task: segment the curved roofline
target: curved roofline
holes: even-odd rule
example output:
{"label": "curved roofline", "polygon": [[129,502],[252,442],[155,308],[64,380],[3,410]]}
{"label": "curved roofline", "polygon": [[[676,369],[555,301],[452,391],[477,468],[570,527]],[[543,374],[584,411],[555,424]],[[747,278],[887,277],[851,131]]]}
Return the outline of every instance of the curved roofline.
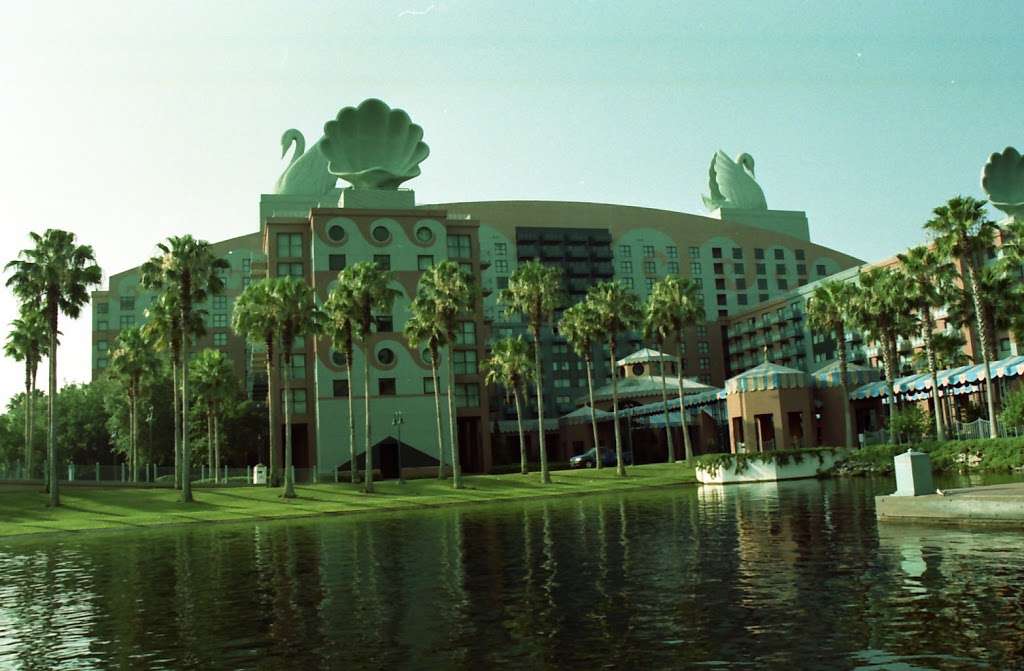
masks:
{"label": "curved roofline", "polygon": [[499,200],[457,201],[417,204],[417,208],[427,209],[432,208],[445,208],[455,205],[518,204],[565,205],[583,205],[634,209],[673,214],[680,214],[710,219],[720,221],[706,215],[674,210],[608,202],[588,201],[536,200],[527,199],[503,199]]}

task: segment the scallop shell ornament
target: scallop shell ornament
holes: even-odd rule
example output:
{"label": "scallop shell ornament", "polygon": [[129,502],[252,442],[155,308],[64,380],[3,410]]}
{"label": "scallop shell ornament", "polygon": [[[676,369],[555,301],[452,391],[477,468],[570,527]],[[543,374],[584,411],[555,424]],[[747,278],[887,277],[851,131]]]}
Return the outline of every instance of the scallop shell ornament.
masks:
{"label": "scallop shell ornament", "polygon": [[429,156],[429,146],[422,141],[423,131],[421,127],[413,123],[406,111],[391,108],[379,99],[366,99],[357,107],[343,107],[334,119],[325,124],[321,149],[328,161],[328,171],[359,189],[395,190],[404,182],[421,174],[419,164]]}
{"label": "scallop shell ornament", "polygon": [[1014,147],[1008,147],[1001,153],[993,153],[983,169],[981,184],[992,205],[1017,220],[1024,221],[1024,158]]}

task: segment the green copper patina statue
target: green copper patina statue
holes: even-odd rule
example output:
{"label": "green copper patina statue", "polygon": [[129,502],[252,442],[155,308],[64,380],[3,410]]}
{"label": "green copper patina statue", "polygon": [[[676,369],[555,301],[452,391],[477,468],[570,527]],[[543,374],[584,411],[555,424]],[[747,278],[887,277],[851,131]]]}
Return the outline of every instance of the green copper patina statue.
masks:
{"label": "green copper patina statue", "polygon": [[420,174],[419,164],[429,156],[429,147],[422,141],[423,131],[421,127],[413,123],[407,113],[399,109],[392,109],[382,101],[368,98],[357,107],[346,107],[340,110],[335,118],[324,125],[324,138],[319,141],[320,149],[328,161],[328,171],[353,185],[356,189],[395,190],[404,182]]}
{"label": "green copper patina statue", "polygon": [[744,153],[739,154],[734,162],[723,151],[719,150],[712,159],[709,171],[710,196],[702,196],[705,206],[711,211],[721,208],[731,208],[753,210],[767,210],[767,205],[763,191],[754,178],[754,161],[751,155]]}
{"label": "green copper patina statue", "polygon": [[302,133],[295,129],[287,129],[281,137],[282,157],[287,153],[288,149],[294,145],[295,149],[288,167],[277,180],[274,193],[290,195],[325,195],[333,189],[337,181],[337,176],[330,174],[327,168],[328,160],[321,150],[322,138],[305,152],[305,139]]}
{"label": "green copper patina statue", "polygon": [[1014,147],[1008,147],[1001,153],[992,153],[982,172],[981,185],[992,205],[1017,221],[1024,221],[1024,158]]}

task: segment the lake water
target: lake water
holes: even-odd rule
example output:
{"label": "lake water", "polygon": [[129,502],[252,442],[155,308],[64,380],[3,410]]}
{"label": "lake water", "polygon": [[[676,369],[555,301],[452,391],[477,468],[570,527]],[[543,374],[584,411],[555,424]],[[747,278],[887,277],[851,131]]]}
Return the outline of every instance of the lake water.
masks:
{"label": "lake water", "polygon": [[893,491],[892,480],[841,479],[713,488],[690,487],[563,500],[454,508],[397,515],[372,515],[254,524],[206,525],[0,543],[0,668],[49,669],[376,669],[605,668],[628,669],[1024,669],[1024,533],[877,525],[872,495]]}

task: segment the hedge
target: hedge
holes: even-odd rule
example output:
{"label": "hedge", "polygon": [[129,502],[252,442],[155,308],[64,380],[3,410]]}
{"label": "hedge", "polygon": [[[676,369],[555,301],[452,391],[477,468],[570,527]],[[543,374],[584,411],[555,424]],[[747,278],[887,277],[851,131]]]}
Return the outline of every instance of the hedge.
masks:
{"label": "hedge", "polygon": [[[926,453],[930,456],[934,470],[940,472],[993,471],[1007,471],[1024,468],[1024,438],[1000,438],[936,442],[926,442],[912,445],[914,450]],[[836,464],[830,471],[835,474],[846,475],[890,474],[894,469],[893,457],[908,450],[912,446],[881,444],[855,450],[845,459]]]}

